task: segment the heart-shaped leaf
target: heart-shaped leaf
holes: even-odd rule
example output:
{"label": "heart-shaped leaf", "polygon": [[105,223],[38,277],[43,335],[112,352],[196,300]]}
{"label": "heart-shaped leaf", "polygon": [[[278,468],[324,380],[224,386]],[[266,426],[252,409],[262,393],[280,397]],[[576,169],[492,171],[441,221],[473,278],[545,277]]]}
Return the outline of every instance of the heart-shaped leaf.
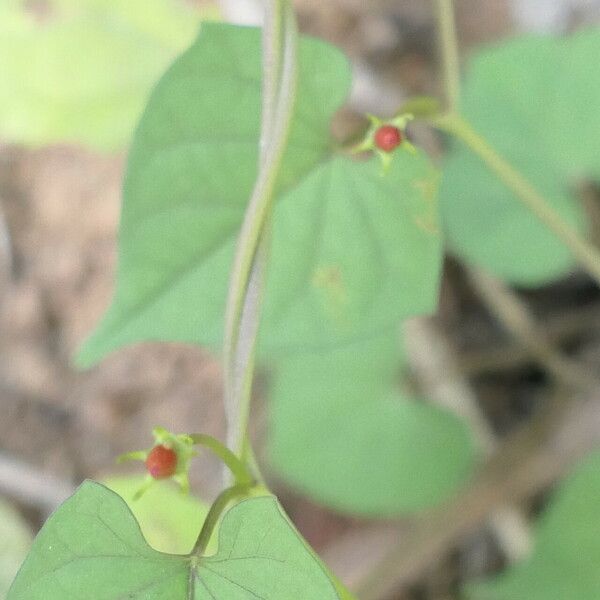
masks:
{"label": "heart-shaped leaf", "polygon": [[[494,147],[529,179],[564,220],[585,236],[585,216],[572,191],[579,180],[600,178],[600,143],[597,133],[600,123],[597,106],[600,102],[600,73],[590,57],[600,54],[600,31],[590,30],[562,38],[529,36],[483,51],[472,60],[463,91],[462,110],[465,116]],[[521,285],[539,285],[563,275],[573,267],[574,261],[569,251],[467,148],[456,142],[445,166],[441,193],[443,218],[450,248],[463,258],[486,268],[505,279]]]}
{"label": "heart-shaped leaf", "polygon": [[[224,306],[235,241],[257,172],[261,95],[260,30],[207,23],[195,45],[177,62],[157,86],[138,130],[129,161],[120,234],[120,257],[117,288],[112,307],[79,356],[81,365],[89,365],[113,349],[140,340],[170,340],[191,342],[218,347],[222,340]],[[335,48],[306,37],[300,42],[298,95],[289,142],[279,175],[272,258],[265,302],[261,348],[266,352],[325,346],[371,334],[409,314],[430,311],[436,306],[441,253],[437,222],[437,175],[422,153],[399,152],[385,178],[376,162],[362,163],[346,158],[331,158],[332,144],[329,132],[331,117],[347,94],[351,76],[346,60]]]}
{"label": "heart-shaped leaf", "polygon": [[600,595],[600,520],[599,516],[600,496],[600,452],[596,452],[583,463],[562,485],[539,522],[536,543],[532,556],[524,562],[511,568],[504,573],[487,581],[470,586],[468,595],[471,600],[596,600]]}
{"label": "heart-shaped leaf", "polygon": [[340,510],[376,516],[388,515],[419,510],[436,504],[453,492],[469,475],[474,456],[474,447],[467,427],[450,413],[422,402],[401,391],[394,391],[394,380],[400,366],[396,336],[392,334],[323,353],[305,354],[282,362],[276,376],[271,402],[271,428],[270,455],[273,466],[288,482],[320,501]]}
{"label": "heart-shaped leaf", "polygon": [[80,598],[93,598],[97,600],[116,600],[124,598],[143,600],[211,600],[218,598],[233,600],[255,600],[261,598],[276,600],[335,600],[339,597],[332,582],[285,517],[274,497],[258,497],[243,501],[226,513],[219,530],[218,552],[214,556],[202,557],[163,554],[154,550],[147,545],[133,516],[121,498],[103,486],[87,481],[45,524],[8,594],[8,600],[74,600]]}
{"label": "heart-shaped leaf", "polygon": [[191,495],[183,494],[171,481],[155,481],[139,499],[133,499],[145,481],[145,476],[131,476],[127,477],[111,477],[105,481],[105,485],[122,497],[135,517],[146,540],[154,549],[171,554],[183,554],[191,551],[199,533],[207,513],[207,506]]}

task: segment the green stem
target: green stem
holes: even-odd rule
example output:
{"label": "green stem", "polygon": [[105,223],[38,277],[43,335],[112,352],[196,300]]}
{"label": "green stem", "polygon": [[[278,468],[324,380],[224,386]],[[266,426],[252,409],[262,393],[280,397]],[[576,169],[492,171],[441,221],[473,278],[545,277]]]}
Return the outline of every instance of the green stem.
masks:
{"label": "green stem", "polygon": [[454,9],[452,0],[436,0],[437,21],[439,42],[446,99],[449,111],[454,112],[457,110],[460,90],[460,64],[456,31]]}
{"label": "green stem", "polygon": [[260,167],[257,181],[241,229],[232,271],[226,312],[224,354],[225,378],[225,400],[228,422],[228,446],[240,457],[247,441],[247,430],[254,365],[254,356],[268,251],[268,237],[264,233],[268,227],[272,206],[274,186],[285,148],[295,101],[296,74],[296,28],[294,15],[290,0],[268,0],[264,33],[263,121],[260,144]]}
{"label": "green stem", "polygon": [[234,361],[233,366],[235,370],[231,379],[231,402],[237,413],[230,423],[229,442],[236,451],[243,462],[253,471],[255,478],[263,480],[256,464],[251,464],[247,459],[246,450],[250,443],[248,433],[252,389],[256,357],[256,341],[260,318],[260,309],[264,288],[270,245],[270,216],[265,224],[251,269],[240,321],[238,327],[238,340],[233,357]]}
{"label": "green stem", "polygon": [[255,455],[254,450],[247,436],[245,445],[242,454],[242,460],[249,470],[254,476],[257,484],[267,488],[266,483],[262,474]]}
{"label": "green stem", "polygon": [[194,444],[205,447],[212,451],[229,469],[233,475],[237,485],[247,486],[251,484],[254,479],[246,466],[233,452],[214,437],[204,434],[191,434],[189,437],[193,440]]}
{"label": "green stem", "polygon": [[494,149],[464,118],[459,115],[451,113],[433,120],[432,124],[440,129],[453,135],[459,139],[483,161],[486,165],[538,218],[544,224],[563,242],[581,265],[596,282],[600,285],[600,251],[583,239],[575,229],[568,223],[559,214],[533,186],[527,179],[500,155]]}
{"label": "green stem", "polygon": [[231,502],[237,499],[248,495],[251,488],[246,485],[236,485],[224,490],[217,498],[212,505],[206,518],[191,554],[199,557],[204,555],[214,531],[221,517]]}

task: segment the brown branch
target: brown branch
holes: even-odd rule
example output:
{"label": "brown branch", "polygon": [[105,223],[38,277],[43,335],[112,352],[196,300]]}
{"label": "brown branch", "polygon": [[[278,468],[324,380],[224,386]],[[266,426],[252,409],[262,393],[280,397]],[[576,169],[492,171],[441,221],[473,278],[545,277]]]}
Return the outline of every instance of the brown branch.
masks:
{"label": "brown branch", "polygon": [[15,499],[27,506],[42,510],[47,515],[53,511],[68,497],[76,490],[70,481],[59,478],[15,458],[1,451],[0,456],[0,493]]}
{"label": "brown branch", "polygon": [[481,270],[469,267],[467,271],[472,285],[491,314],[495,316],[500,323],[523,347],[527,349],[536,360],[559,382],[574,389],[594,389],[600,386],[600,378],[574,361],[562,355],[554,346],[544,331],[535,321],[528,308],[511,289],[502,282]]}
{"label": "brown branch", "polygon": [[[430,318],[413,318],[405,324],[405,337],[411,364],[428,400],[451,411],[458,416],[469,426],[481,458],[489,459],[497,449],[498,439],[480,406],[475,393],[469,381],[460,373],[450,346]],[[508,561],[512,563],[522,559],[531,549],[531,534],[526,515],[517,506],[511,505],[502,508],[490,516],[489,524],[499,545]]]}
{"label": "brown branch", "polygon": [[[530,350],[519,343],[511,340],[506,342],[495,342],[492,347],[466,351],[457,358],[457,366],[462,374],[470,377],[491,372],[516,368],[536,361],[536,359]],[[544,319],[544,329],[545,337],[549,343],[557,347],[576,339],[580,336],[596,332],[600,329],[600,308],[595,304],[587,307],[582,307],[549,317]]]}

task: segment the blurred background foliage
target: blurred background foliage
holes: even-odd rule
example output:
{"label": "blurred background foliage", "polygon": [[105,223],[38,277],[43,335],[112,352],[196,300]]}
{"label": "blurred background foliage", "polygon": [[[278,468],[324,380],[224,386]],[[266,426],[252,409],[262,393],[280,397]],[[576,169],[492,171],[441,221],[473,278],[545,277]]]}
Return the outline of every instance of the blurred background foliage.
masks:
{"label": "blurred background foliage", "polygon": [[0,7],[0,61],[3,67],[0,73],[0,135],[4,141],[36,146],[60,142],[79,143],[100,150],[118,150],[126,146],[151,88],[174,57],[187,47],[197,32],[200,19],[218,15],[216,9],[194,10],[189,6],[169,0],[155,0],[150,4],[137,0],[58,0],[40,4],[37,13],[18,0],[5,0]]}
{"label": "blurred background foliage", "polygon": [[[149,93],[171,61],[193,41],[202,20],[219,18],[219,8],[210,2],[175,0],[4,0],[0,5],[0,348],[0,393],[4,414],[0,424],[0,492],[11,502],[0,505],[0,598],[5,591],[36,530],[62,494],[86,476],[105,480],[127,500],[139,480],[114,476],[114,456],[147,443],[147,433],[156,423],[181,432],[193,426],[223,437],[219,358],[203,350],[175,344],[147,344],[122,350],[88,373],[74,372],[69,359],[105,309],[112,290],[123,157]],[[588,402],[556,417],[551,436],[538,446],[525,446],[510,467],[497,470],[490,495],[476,494],[476,508],[487,502],[479,517],[450,533],[440,525],[443,543],[431,533],[418,537],[419,516],[380,524],[334,512],[296,492],[271,473],[275,487],[296,524],[346,582],[357,583],[405,538],[426,548],[418,568],[404,576],[410,556],[398,559],[395,589],[378,597],[399,600],[573,600],[596,600],[600,597],[599,466],[597,452],[575,469],[574,465],[599,443],[600,423],[597,389],[590,390]],[[400,502],[396,494],[375,494],[382,476],[372,440],[398,416],[378,422],[379,406],[393,401],[383,392],[367,406],[348,382],[356,372],[368,371],[375,389],[385,378],[401,383],[405,427],[414,409],[431,415],[450,409],[470,424],[482,455],[494,453],[494,448],[554,398],[556,385],[531,349],[507,335],[458,261],[448,258],[439,313],[430,323],[441,338],[409,330],[407,356],[389,365],[349,356],[335,380],[320,359],[310,358],[275,377],[274,413],[284,413],[269,440],[272,466],[289,481],[322,502],[351,511],[368,499],[378,511]],[[479,79],[467,80],[464,102],[481,128],[506,152],[523,156],[530,173],[593,239],[598,239],[597,153],[589,149],[598,141],[594,52],[560,59],[542,48],[538,66],[519,62],[526,48],[484,53],[470,63]],[[362,112],[391,113],[410,95],[440,93],[431,5],[407,1],[296,0],[301,29],[342,47],[353,62],[355,82],[349,106],[335,119],[335,133],[343,138],[360,128]],[[518,261],[540,230],[523,228],[524,248],[507,247],[491,236],[482,264],[507,280],[530,288],[514,292],[544,324],[546,339],[587,373],[600,367],[600,294],[558,245],[544,237],[542,251],[529,261]],[[456,0],[462,56],[473,57],[481,48],[521,33],[566,34],[598,23],[599,1]],[[448,169],[455,174],[441,193],[453,251],[471,259],[470,240],[480,229],[478,206],[495,184],[459,151],[449,156]],[[165,552],[188,547],[205,509],[199,500],[181,498],[162,486],[140,503],[131,505],[150,544]],[[465,477],[471,452],[459,433],[451,443],[422,444],[424,466],[433,468],[435,486],[450,490]],[[347,401],[365,412],[346,422],[346,436],[357,443],[350,448],[339,448],[337,427],[323,428],[321,380],[332,390],[332,410]],[[365,470],[363,479],[378,484],[360,491],[315,466],[329,451],[344,457],[351,474]],[[293,425],[303,393],[313,402],[310,450],[299,464]],[[262,457],[266,456],[266,431],[273,418],[265,401],[267,375],[259,381],[254,435]],[[220,486],[218,466],[203,456],[194,475],[195,488],[209,501]],[[401,465],[406,457],[408,440],[429,442],[428,433],[416,428],[397,438],[389,434],[387,452]],[[422,505],[440,490],[420,486],[418,467],[405,482],[403,501]],[[258,2],[221,2],[224,16],[246,22],[256,20]],[[435,156],[447,148],[417,127],[411,134]],[[556,105],[555,96],[537,77],[572,94],[571,103]],[[504,108],[492,112],[480,97],[505,91]],[[511,476],[520,486],[508,516],[497,508],[509,501]],[[450,469],[434,469],[445,451]],[[465,204],[460,212],[447,208],[456,198]]]}

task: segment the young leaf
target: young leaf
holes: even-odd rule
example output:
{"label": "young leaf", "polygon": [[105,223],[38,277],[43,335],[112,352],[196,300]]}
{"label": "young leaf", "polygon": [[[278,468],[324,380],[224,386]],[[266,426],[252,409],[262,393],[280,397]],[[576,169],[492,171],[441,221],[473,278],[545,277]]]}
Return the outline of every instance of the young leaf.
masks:
{"label": "young leaf", "polygon": [[171,554],[182,554],[191,552],[207,513],[207,506],[193,496],[184,494],[170,481],[157,481],[146,491],[142,497],[134,500],[135,495],[145,480],[144,476],[130,476],[128,477],[111,477],[104,482],[106,486],[121,496],[126,502],[135,517],[146,540],[154,549]]}
{"label": "young leaf", "polygon": [[59,142],[82,143],[101,150],[120,149],[130,137],[150,88],[171,59],[191,41],[201,14],[174,0],[155,0],[149,4],[143,0],[48,0],[47,6],[48,15],[37,21],[22,1],[3,0],[0,13],[0,136],[5,141],[35,146]]}
{"label": "young leaf", "polygon": [[595,452],[564,482],[538,524],[536,545],[532,556],[524,562],[511,568],[503,574],[469,587],[467,596],[473,600],[596,600],[600,595],[600,520],[597,515],[600,504],[600,452]]}
{"label": "young leaf", "polygon": [[[600,30],[590,30],[562,38],[528,36],[482,52],[472,62],[463,91],[462,110],[465,116],[492,145],[530,180],[562,218],[585,236],[587,229],[582,209],[572,191],[578,180],[600,177],[600,142],[596,134],[600,121],[596,107],[600,102],[600,74],[588,57],[600,54]],[[567,273],[575,263],[568,249],[467,149],[456,142],[445,166],[441,192],[443,218],[450,248],[460,256],[484,267],[507,280],[521,285],[536,286]]]}
{"label": "young leaf", "polygon": [[[260,30],[213,24],[204,26],[196,44],[175,63],[156,88],[138,130],[131,153],[124,191],[117,290],[110,310],[79,356],[79,363],[87,366],[115,348],[140,340],[178,340],[219,347],[222,337],[224,306],[236,235],[257,173],[261,86]],[[288,147],[279,173],[273,249],[263,322],[262,348],[267,351],[328,345],[369,334],[411,313],[430,311],[436,304],[441,251],[437,230],[436,175],[423,154],[399,153],[387,177],[381,177],[378,164],[331,158],[332,144],[329,133],[330,119],[347,94],[351,76],[346,60],[335,48],[306,37],[300,42],[298,95]]]}
{"label": "young leaf", "polygon": [[455,490],[469,475],[474,456],[473,444],[466,426],[450,413],[422,402],[394,389],[394,380],[399,364],[396,336],[388,335],[324,353],[307,354],[283,361],[276,376],[271,402],[271,426],[270,455],[273,466],[287,481],[316,499],[342,511],[376,516],[389,515],[422,509],[440,502]]}
{"label": "young leaf", "polygon": [[164,554],[151,549],[144,540],[135,519],[121,498],[103,486],[92,482],[87,482],[51,516],[40,532],[8,595],[8,600],[69,600],[77,598],[93,598],[97,600],[114,600],[121,598],[144,600],[213,600],[218,597],[236,600],[254,600],[259,597],[280,600],[338,600],[334,585],[290,525],[274,497],[258,497],[241,502],[226,513],[219,530],[219,550],[214,556],[200,557]]}

